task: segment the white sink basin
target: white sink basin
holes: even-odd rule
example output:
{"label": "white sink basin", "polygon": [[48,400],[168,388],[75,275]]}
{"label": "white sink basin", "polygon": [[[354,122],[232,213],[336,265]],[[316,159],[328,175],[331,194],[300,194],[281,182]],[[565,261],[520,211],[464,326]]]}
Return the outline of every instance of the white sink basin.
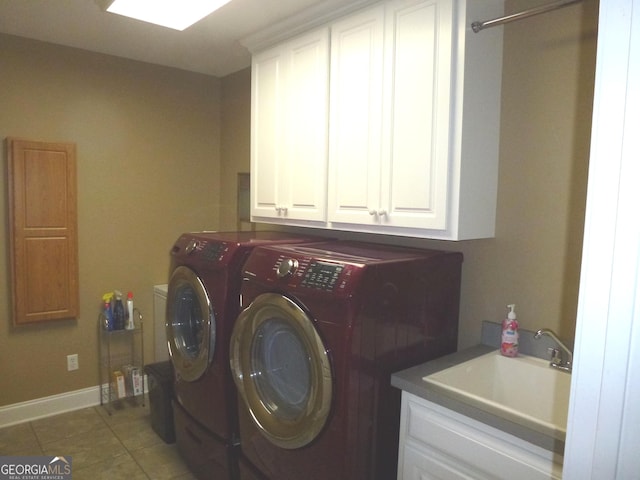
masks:
{"label": "white sink basin", "polygon": [[515,358],[503,357],[498,350],[427,376],[422,379],[444,394],[485,411],[561,440],[565,441],[571,375],[550,367],[549,362],[535,357],[521,355]]}

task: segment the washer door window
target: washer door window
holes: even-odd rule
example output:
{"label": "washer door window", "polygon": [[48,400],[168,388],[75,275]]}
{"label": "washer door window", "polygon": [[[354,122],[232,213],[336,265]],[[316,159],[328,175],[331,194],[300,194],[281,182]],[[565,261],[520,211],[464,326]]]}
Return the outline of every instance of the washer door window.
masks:
{"label": "washer door window", "polygon": [[320,433],[329,415],[332,396],[332,372],[327,352],[310,318],[296,303],[285,297],[275,294],[261,294],[239,316],[232,333],[230,363],[236,385],[255,423],[265,437],[278,446],[290,449],[301,447],[309,443]]}
{"label": "washer door window", "polygon": [[200,278],[189,268],[181,266],[174,270],[169,282],[167,297],[166,328],[170,357],[178,375],[186,381],[195,381],[203,375],[212,361],[215,347],[215,336],[216,328],[213,310],[209,297]]}

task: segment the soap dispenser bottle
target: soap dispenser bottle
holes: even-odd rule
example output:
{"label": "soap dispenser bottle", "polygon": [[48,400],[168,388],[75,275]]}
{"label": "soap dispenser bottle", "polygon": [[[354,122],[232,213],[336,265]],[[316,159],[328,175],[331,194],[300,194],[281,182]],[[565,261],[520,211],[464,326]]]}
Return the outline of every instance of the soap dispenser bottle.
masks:
{"label": "soap dispenser bottle", "polygon": [[501,354],[505,356],[510,357],[516,357],[518,353],[518,342],[519,338],[518,327],[518,323],[516,319],[515,304],[511,304],[506,306],[509,310],[507,317],[502,323]]}

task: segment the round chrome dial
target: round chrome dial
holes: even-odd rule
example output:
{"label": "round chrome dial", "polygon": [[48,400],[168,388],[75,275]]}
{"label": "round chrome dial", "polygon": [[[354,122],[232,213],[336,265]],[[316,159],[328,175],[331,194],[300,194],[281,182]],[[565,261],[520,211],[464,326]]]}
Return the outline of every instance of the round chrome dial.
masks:
{"label": "round chrome dial", "polygon": [[295,259],[288,258],[290,259],[283,259],[278,267],[277,272],[277,278],[283,278],[291,275],[295,272],[298,267],[298,261]]}
{"label": "round chrome dial", "polygon": [[197,247],[199,243],[197,240],[193,239],[192,239],[185,248],[185,251],[187,254],[191,254]]}

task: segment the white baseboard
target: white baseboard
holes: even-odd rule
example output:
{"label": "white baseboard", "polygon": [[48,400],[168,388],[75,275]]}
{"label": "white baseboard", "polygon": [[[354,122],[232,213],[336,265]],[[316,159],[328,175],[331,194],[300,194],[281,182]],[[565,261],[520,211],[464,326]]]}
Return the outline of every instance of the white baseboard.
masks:
{"label": "white baseboard", "polygon": [[0,407],[0,428],[67,412],[100,404],[100,387],[96,386],[83,389],[51,396]]}
{"label": "white baseboard", "polygon": [[[35,420],[76,410],[100,405],[100,400],[101,390],[99,386],[96,386],[87,388],[9,405],[0,407],[0,428]],[[148,393],[147,375],[143,376],[145,394]]]}

